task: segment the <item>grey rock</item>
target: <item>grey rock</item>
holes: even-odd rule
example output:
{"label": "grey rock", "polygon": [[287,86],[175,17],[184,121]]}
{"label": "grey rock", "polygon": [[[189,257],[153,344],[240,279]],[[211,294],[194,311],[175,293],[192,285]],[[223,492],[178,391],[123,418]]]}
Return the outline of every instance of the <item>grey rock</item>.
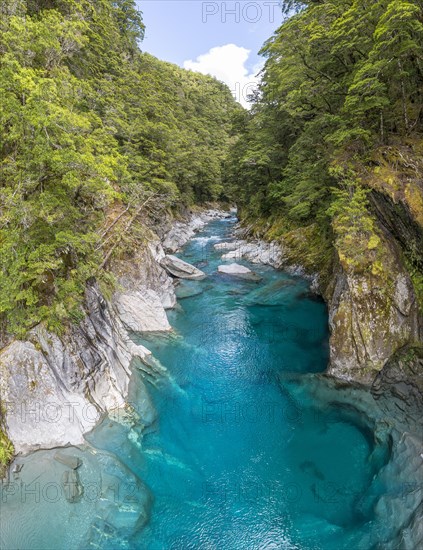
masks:
{"label": "grey rock", "polygon": [[258,281],[261,279],[259,276],[248,268],[239,264],[233,263],[228,265],[222,265],[218,266],[218,272],[224,274],[230,275],[236,277],[249,280]]}
{"label": "grey rock", "polygon": [[172,329],[168,321],[165,310],[159,297],[155,291],[147,289],[141,291],[137,291],[115,295],[113,299],[113,304],[120,320],[126,329],[133,332],[145,332],[168,331]]}
{"label": "grey rock", "polygon": [[[346,271],[339,265],[335,272],[326,297],[329,308],[329,323],[331,331],[330,342],[330,359],[329,373],[339,378],[371,385],[374,379],[397,350],[411,342],[419,340],[419,311],[411,281],[394,251],[390,255],[390,264],[383,267],[387,280],[382,282],[368,273],[360,274]],[[387,292],[387,285],[392,286],[393,292]],[[386,243],[385,247],[393,247],[392,243]]]}
{"label": "grey rock", "polygon": [[240,241],[236,240],[236,241],[227,242],[217,243],[214,245],[214,249],[218,251],[233,251],[239,248],[243,243],[243,241]]}
{"label": "grey rock", "polygon": [[82,462],[80,458],[75,456],[63,454],[59,452],[55,454],[54,459],[72,470],[76,470],[77,469],[81,466]]}
{"label": "grey rock", "polygon": [[[273,242],[257,241],[248,242],[244,240],[238,240],[233,243],[219,243],[214,247],[218,250],[228,250],[228,252],[222,256],[222,260],[245,259],[253,263],[258,264],[269,265],[276,268],[280,268],[283,264],[284,259],[282,246],[280,244]],[[225,245],[221,247],[218,245]]]}
{"label": "grey rock", "polygon": [[62,337],[50,333],[40,324],[31,331],[27,341],[14,341],[0,352],[0,390],[5,411],[4,418],[7,432],[17,452],[27,452],[41,448],[53,448],[71,444],[76,445],[84,443],[84,434],[93,429],[103,414],[125,407],[131,370],[131,362],[135,359],[142,360],[150,354],[149,350],[132,342],[119,318],[103,298],[95,284],[88,284],[86,291],[85,302],[86,316],[78,326],[74,326]]}
{"label": "grey rock", "polygon": [[423,347],[410,345],[397,351],[388,361],[372,383],[371,391],[373,396],[387,417],[394,415],[397,423],[401,423],[404,429],[419,432],[423,432],[421,421],[423,410]]}
{"label": "grey rock", "polygon": [[134,293],[146,289],[154,291],[158,296],[162,304],[165,309],[172,309],[176,304],[176,299],[172,279],[164,269],[160,265],[160,261],[165,255],[161,242],[156,235],[151,234],[148,242],[141,245],[131,258],[117,262],[113,266],[113,271],[117,275],[118,279],[120,293]]}
{"label": "grey rock", "polygon": [[16,463],[13,465],[12,472],[15,476],[16,475],[20,473],[23,468],[23,466],[25,465]]}
{"label": "grey rock", "polygon": [[170,274],[175,277],[184,279],[195,280],[200,280],[205,278],[206,276],[204,272],[192,265],[172,255],[166,255],[160,262],[162,267]]}

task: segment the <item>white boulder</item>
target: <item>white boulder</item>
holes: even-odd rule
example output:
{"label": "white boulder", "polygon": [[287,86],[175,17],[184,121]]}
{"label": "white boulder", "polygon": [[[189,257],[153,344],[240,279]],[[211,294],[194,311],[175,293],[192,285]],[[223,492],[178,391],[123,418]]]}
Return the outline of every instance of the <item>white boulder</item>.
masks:
{"label": "white boulder", "polygon": [[172,255],[167,255],[161,260],[160,264],[168,273],[175,277],[185,279],[196,280],[200,280],[206,277],[205,273],[194,266]]}
{"label": "white boulder", "polygon": [[226,242],[218,243],[214,245],[215,250],[221,251],[219,250],[231,251],[235,250],[240,247],[242,243],[239,241],[233,241],[231,242]]}
{"label": "white boulder", "polygon": [[113,302],[115,308],[122,323],[127,330],[135,332],[147,332],[170,331],[171,327],[167,318],[165,310],[157,293],[150,289],[143,289],[140,291],[136,291],[115,296]]}
{"label": "white boulder", "polygon": [[260,280],[261,278],[255,273],[246,267],[236,263],[231,264],[218,266],[218,272],[221,273],[241,278],[252,280]]}

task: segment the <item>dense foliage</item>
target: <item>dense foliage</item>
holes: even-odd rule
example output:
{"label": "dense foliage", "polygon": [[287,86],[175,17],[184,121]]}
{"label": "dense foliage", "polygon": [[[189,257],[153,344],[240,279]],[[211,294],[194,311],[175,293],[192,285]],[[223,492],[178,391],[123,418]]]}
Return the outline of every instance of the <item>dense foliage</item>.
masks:
{"label": "dense foliage", "polygon": [[[21,335],[30,327],[44,319],[58,331],[69,317],[78,318],[85,282],[90,276],[106,277],[103,267],[110,256],[113,240],[108,229],[118,215],[128,220],[126,227],[134,227],[133,221],[147,215],[140,207],[152,196],[168,208],[216,199],[222,194],[222,165],[230,139],[230,116],[237,107],[228,89],[212,78],[183,70],[139,51],[138,44],[143,35],[143,21],[132,0],[0,0],[0,123],[2,130],[0,141],[0,251],[1,263],[0,286],[0,316],[2,330]],[[106,234],[107,247],[102,245]]]}
{"label": "dense foliage", "polygon": [[[336,237],[340,247],[349,247],[359,233],[366,233],[370,242],[373,225],[367,218],[368,200],[364,188],[372,188],[382,171],[385,189],[394,178],[397,168],[401,166],[404,174],[417,164],[422,142],[423,114],[423,4],[420,0],[312,0],[301,2],[283,2],[285,9],[290,15],[261,51],[267,59],[263,75],[263,83],[250,112],[238,117],[236,123],[243,136],[234,146],[227,173],[235,195],[239,197],[244,212],[259,219],[278,220],[280,233],[295,238],[293,232],[303,229],[303,237],[312,238],[314,247],[320,246],[322,262],[327,258],[326,252]],[[415,174],[387,191],[395,198],[402,191],[421,196],[421,180]],[[423,212],[415,200],[415,219]],[[405,181],[411,182],[409,190],[405,189]]]}

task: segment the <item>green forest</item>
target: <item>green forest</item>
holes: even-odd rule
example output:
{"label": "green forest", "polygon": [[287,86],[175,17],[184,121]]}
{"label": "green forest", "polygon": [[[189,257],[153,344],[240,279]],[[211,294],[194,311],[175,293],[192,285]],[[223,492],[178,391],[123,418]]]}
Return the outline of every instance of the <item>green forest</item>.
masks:
{"label": "green forest", "polygon": [[65,0],[2,0],[0,24],[0,122],[2,129],[0,147],[0,255],[1,259],[0,310],[2,332],[24,336],[28,329],[44,319],[51,330],[62,331],[67,321],[77,321],[81,313],[80,306],[87,278],[95,277],[109,286],[114,283],[107,270],[109,257],[130,243],[109,228],[118,217],[127,221],[127,240],[137,237],[137,227],[163,212],[219,198],[223,191],[223,163],[231,140],[232,114],[241,110],[226,86],[210,77],[186,71],[140,51],[144,30],[142,17],[131,0]]}
{"label": "green forest", "polygon": [[[137,239],[140,226],[191,206],[221,199],[238,204],[241,220],[264,238],[284,241],[293,260],[329,280],[336,250],[343,267],[383,277],[387,265],[382,235],[372,205],[372,197],[380,193],[401,206],[408,223],[423,226],[422,173],[423,138],[423,3],[418,0],[329,0],[282,3],[287,19],[260,51],[266,59],[261,86],[251,101],[251,111],[240,108],[224,83],[159,60],[142,51],[143,19],[132,0],[2,0],[0,26],[0,123],[2,127],[0,149],[0,312],[1,332],[23,337],[28,329],[43,320],[54,331],[64,330],[66,323],[79,320],[86,281],[93,276],[106,286],[114,286],[107,262]],[[404,259],[419,296],[423,297],[422,258],[418,239],[403,237]],[[112,231],[117,218],[126,220],[126,235]]]}
{"label": "green forest", "polygon": [[282,240],[288,247],[293,260],[322,275],[322,281],[329,279],[336,249],[344,269],[370,273],[381,278],[388,262],[372,207],[372,199],[380,193],[389,198],[392,210],[399,209],[405,224],[416,227],[415,236],[400,239],[417,294],[423,298],[422,258],[423,194],[421,175],[423,168],[423,2],[416,0],[311,0],[307,2],[283,2],[285,12],[291,15],[265,44],[261,52],[266,59],[261,88],[253,100],[252,110],[237,117],[236,128],[242,137],[232,147],[227,175],[240,202],[242,218],[252,220],[259,234]]}

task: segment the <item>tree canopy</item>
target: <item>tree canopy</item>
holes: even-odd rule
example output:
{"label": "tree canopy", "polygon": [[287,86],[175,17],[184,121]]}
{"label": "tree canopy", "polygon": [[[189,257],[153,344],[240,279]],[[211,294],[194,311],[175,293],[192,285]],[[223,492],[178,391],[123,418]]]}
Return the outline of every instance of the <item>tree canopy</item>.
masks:
{"label": "tree canopy", "polygon": [[[368,207],[360,189],[370,183],[376,169],[382,170],[387,163],[394,172],[404,152],[396,153],[399,146],[407,149],[405,154],[417,159],[422,141],[423,119],[423,3],[419,0],[320,0],[300,2],[282,2],[290,15],[263,47],[262,52],[266,59],[261,88],[251,110],[236,121],[242,136],[233,146],[227,172],[234,196],[238,197],[244,214],[265,219],[269,217],[282,219],[285,231],[314,226],[319,234],[322,249],[333,240],[333,231],[339,211],[332,203],[347,204],[341,191],[345,191],[355,209]],[[415,180],[410,188],[420,186]],[[351,199],[357,191],[357,202]]]}
{"label": "tree canopy", "polygon": [[1,263],[0,286],[0,315],[4,330],[20,335],[43,319],[59,331],[67,319],[78,318],[86,280],[91,276],[103,277],[108,275],[98,271],[108,253],[100,241],[114,211],[143,217],[138,207],[149,193],[160,197],[169,208],[218,199],[223,192],[222,167],[231,138],[231,115],[239,109],[226,86],[210,77],[186,71],[141,52],[138,46],[144,31],[142,19],[132,0],[26,0],[1,0],[0,5],[0,122],[2,129],[0,140],[0,251]]}

